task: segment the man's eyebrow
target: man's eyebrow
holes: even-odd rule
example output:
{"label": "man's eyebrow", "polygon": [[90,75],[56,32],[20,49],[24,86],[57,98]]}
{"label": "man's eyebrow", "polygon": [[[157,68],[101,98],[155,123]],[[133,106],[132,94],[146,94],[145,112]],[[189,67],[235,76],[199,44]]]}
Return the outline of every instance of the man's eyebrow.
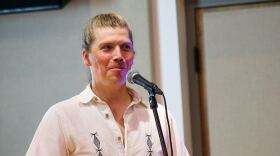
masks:
{"label": "man's eyebrow", "polygon": [[133,45],[131,41],[126,41],[121,44],[124,44]]}
{"label": "man's eyebrow", "polygon": [[112,42],[106,41],[108,42],[103,42],[98,45],[99,47],[110,44],[114,44],[114,42]]}

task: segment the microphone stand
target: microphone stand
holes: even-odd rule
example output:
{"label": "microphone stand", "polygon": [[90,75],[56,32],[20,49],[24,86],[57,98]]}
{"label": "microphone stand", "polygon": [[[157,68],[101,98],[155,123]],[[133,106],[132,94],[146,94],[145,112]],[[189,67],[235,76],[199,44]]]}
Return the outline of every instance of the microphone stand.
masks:
{"label": "microphone stand", "polygon": [[164,156],[168,156],[168,155],[164,139],[161,126],[157,110],[158,105],[155,97],[155,93],[154,89],[150,89],[152,90],[148,90],[149,94],[149,99],[150,107],[153,111],[154,116],[158,132],[160,140],[163,153]]}

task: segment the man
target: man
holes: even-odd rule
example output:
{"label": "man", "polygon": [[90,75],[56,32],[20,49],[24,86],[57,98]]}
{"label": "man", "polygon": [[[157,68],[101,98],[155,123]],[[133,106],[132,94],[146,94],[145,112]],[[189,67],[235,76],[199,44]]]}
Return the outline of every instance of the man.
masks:
{"label": "man", "polygon": [[[127,23],[121,16],[114,14],[100,14],[91,19],[84,29],[82,57],[85,65],[90,68],[92,76],[92,81],[80,94],[69,99],[56,104],[49,109],[42,120],[37,130],[26,155],[31,156],[74,156],[78,155],[101,156],[152,156],[162,155],[161,146],[152,111],[149,109],[149,105],[141,99],[140,95],[132,89],[126,86],[126,76],[133,63],[135,52],[134,53],[132,33]],[[174,119],[170,115],[171,123],[171,131],[173,146],[174,156],[188,156],[186,148],[181,142],[176,129],[176,125]],[[158,110],[163,130],[169,153],[170,151],[169,137],[163,107],[159,105]]]}

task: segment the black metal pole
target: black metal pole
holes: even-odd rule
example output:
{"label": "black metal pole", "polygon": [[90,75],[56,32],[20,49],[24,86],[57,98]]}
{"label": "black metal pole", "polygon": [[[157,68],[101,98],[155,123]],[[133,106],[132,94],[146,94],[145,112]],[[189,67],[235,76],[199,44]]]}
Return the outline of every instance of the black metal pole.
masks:
{"label": "black metal pole", "polygon": [[160,140],[163,153],[164,156],[168,156],[168,155],[165,142],[164,140],[164,136],[163,135],[161,126],[157,110],[157,106],[158,107],[154,92],[155,91],[151,91],[151,93],[149,90],[149,97],[150,107],[153,111],[154,116],[158,132]]}

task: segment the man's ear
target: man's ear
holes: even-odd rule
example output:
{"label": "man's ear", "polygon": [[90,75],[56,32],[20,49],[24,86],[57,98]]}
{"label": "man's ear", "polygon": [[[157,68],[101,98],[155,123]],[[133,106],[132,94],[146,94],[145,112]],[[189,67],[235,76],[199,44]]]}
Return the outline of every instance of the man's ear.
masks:
{"label": "man's ear", "polygon": [[92,65],[89,57],[90,57],[88,52],[84,49],[83,48],[82,55],[84,64],[89,67],[90,66]]}

